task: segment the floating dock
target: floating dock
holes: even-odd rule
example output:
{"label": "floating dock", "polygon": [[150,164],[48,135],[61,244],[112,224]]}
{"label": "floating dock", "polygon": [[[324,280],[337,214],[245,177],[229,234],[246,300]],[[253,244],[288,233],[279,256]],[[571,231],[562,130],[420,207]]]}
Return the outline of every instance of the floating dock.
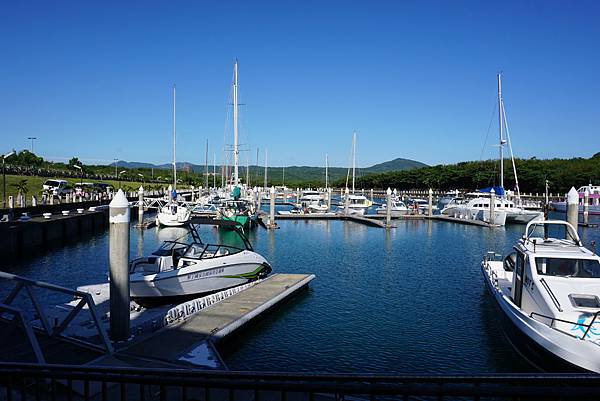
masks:
{"label": "floating dock", "polygon": [[[97,344],[99,324],[104,332],[108,332],[109,326],[108,312],[109,292],[107,283],[80,287],[76,292],[91,297],[97,318],[96,323],[88,312],[88,306],[78,306],[80,299],[45,310],[45,322],[68,322],[60,336],[49,336],[43,331],[44,323],[32,315],[27,320],[32,322],[31,339],[29,344],[23,336],[14,336],[0,341],[0,350],[4,351],[0,361],[16,361],[33,362],[35,349],[48,362],[61,364],[99,366],[166,367],[192,366],[213,369],[227,369],[213,345],[234,333],[269,310],[308,286],[315,276],[311,274],[275,274],[267,278],[176,305],[167,305],[148,309],[139,307],[133,302],[130,311],[132,337],[126,342],[112,344],[113,350],[103,350]],[[11,330],[9,322],[0,321],[0,328],[7,333]],[[53,285],[25,280],[26,286],[42,285],[49,288]],[[83,313],[74,315],[80,309]]]}

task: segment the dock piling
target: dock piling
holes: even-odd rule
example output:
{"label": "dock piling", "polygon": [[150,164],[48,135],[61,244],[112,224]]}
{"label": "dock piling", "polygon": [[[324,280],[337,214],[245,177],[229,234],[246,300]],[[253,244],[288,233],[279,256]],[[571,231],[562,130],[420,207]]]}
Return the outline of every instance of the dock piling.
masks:
{"label": "dock piling", "polygon": [[589,226],[589,205],[590,193],[588,189],[587,187],[584,193],[583,216],[583,222],[585,226]]}
{"label": "dock piling", "polygon": [[110,287],[110,334],[113,341],[126,341],[130,336],[130,302],[129,263],[129,253],[130,241],[129,237],[130,209],[128,201],[120,188],[114,198],[109,205],[109,265]]}
{"label": "dock piling", "polygon": [[143,186],[140,186],[138,192],[138,224],[141,228],[142,227],[144,215],[144,190]]}
{"label": "dock piling", "polygon": [[[578,218],[579,196],[577,191],[573,186],[569,191],[567,195],[567,222],[570,223],[577,231],[578,223]],[[568,232],[565,234],[568,235]]]}
{"label": "dock piling", "polygon": [[428,215],[430,218],[433,214],[433,192],[432,188],[429,188],[428,195]]}
{"label": "dock piling", "polygon": [[344,191],[345,196],[344,207],[344,212],[347,216],[349,213],[349,189],[347,186]]}
{"label": "dock piling", "polygon": [[492,188],[490,191],[490,211],[489,209],[490,215],[488,221],[489,224],[494,224],[495,222],[494,214],[495,210],[495,190]]}
{"label": "dock piling", "polygon": [[270,192],[270,198],[269,217],[268,228],[275,229],[277,226],[275,222],[275,187],[271,185]]}
{"label": "dock piling", "polygon": [[389,186],[386,192],[386,228],[390,228],[391,218],[391,198],[392,192]]}

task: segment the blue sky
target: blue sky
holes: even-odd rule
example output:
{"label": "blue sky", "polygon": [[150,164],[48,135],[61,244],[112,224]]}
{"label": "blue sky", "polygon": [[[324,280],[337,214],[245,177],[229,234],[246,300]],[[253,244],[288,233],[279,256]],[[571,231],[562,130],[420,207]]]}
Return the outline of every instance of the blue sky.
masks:
{"label": "blue sky", "polygon": [[483,146],[496,100],[496,71],[504,70],[504,94],[515,154],[521,157],[589,157],[600,150],[600,3],[593,1],[504,1],[500,2],[352,1],[202,2],[198,1],[90,2],[74,1],[2,2],[0,16],[0,152],[30,147],[27,137],[36,136],[34,152],[53,159],[77,156],[87,162],[108,163],[115,159],[164,163],[171,161],[171,87],[177,83],[178,160],[203,164],[205,141],[220,163],[225,134],[232,143],[231,116],[227,112],[234,58],[240,61],[241,139],[251,150],[240,155],[244,165],[249,157],[255,163],[257,146],[264,163],[264,150],[268,147],[270,165],[323,165],[326,152],[332,165],[347,166],[353,129],[358,131],[357,161],[363,167],[401,156],[433,164],[480,159],[496,156],[497,117]]}

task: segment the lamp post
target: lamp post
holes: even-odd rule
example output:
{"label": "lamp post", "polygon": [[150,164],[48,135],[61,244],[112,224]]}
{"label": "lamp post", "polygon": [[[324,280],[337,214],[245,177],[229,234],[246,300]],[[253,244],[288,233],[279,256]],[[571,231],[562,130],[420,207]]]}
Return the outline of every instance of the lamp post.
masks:
{"label": "lamp post", "polygon": [[119,189],[121,188],[121,175],[125,173],[126,171],[127,170],[123,170],[118,173]]}
{"label": "lamp post", "polygon": [[143,174],[139,173],[137,175],[142,178],[142,182],[144,186],[145,184],[145,179]]}
{"label": "lamp post", "polygon": [[3,208],[6,208],[6,191],[5,172],[5,159],[11,156],[16,153],[14,150],[2,156],[2,163],[3,183]]}
{"label": "lamp post", "polygon": [[116,158],[113,159],[115,163],[115,177],[117,177],[117,171],[118,163],[118,159]]}
{"label": "lamp post", "polygon": [[82,167],[78,165],[76,165],[72,166],[80,171],[80,185],[82,185]]}
{"label": "lamp post", "polygon": [[35,139],[36,141],[37,137],[29,137],[26,139],[31,140],[31,152],[33,155],[33,143]]}

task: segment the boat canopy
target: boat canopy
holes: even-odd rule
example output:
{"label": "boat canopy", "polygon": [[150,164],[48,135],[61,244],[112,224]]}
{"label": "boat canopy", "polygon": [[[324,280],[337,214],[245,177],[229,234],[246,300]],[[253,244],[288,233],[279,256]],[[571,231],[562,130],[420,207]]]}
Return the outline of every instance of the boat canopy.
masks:
{"label": "boat canopy", "polygon": [[495,194],[499,196],[503,196],[505,193],[505,191],[503,187],[499,186],[491,186],[493,187],[489,187],[482,189],[480,189],[479,192],[486,193],[490,193],[492,189],[494,190]]}

